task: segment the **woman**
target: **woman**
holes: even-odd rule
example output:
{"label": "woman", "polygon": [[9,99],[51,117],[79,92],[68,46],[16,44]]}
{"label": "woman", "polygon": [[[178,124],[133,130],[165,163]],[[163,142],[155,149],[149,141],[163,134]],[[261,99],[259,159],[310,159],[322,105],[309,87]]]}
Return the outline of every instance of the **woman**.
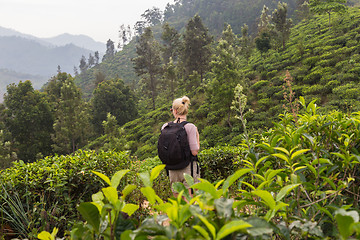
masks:
{"label": "woman", "polygon": [[[171,187],[174,182],[179,182],[183,183],[188,190],[191,196],[191,190],[188,185],[184,177],[184,173],[191,175],[194,179],[195,183],[199,182],[198,178],[200,178],[200,171],[199,166],[197,160],[197,155],[199,151],[200,147],[199,138],[199,134],[196,126],[192,123],[186,123],[184,127],[186,131],[190,149],[193,161],[191,167],[191,163],[186,167],[182,169],[174,170],[169,170],[169,176]],[[190,99],[186,96],[176,99],[173,102],[171,110],[174,117],[175,118],[174,123],[179,123],[183,122],[187,120],[187,116],[190,104]],[[173,190],[174,197],[177,197],[177,193]],[[162,130],[168,124],[167,123],[162,126]]]}

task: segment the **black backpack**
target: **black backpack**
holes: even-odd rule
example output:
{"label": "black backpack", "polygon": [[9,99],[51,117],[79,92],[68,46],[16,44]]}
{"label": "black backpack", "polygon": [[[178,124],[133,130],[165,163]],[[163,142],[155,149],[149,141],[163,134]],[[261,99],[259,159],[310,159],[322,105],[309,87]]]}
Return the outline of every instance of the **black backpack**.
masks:
{"label": "black backpack", "polygon": [[162,130],[158,142],[158,155],[163,164],[165,164],[167,170],[175,170],[182,169],[188,166],[192,159],[191,157],[191,153],[188,140],[186,131],[184,126],[189,122],[184,121],[180,123],[169,122]]}

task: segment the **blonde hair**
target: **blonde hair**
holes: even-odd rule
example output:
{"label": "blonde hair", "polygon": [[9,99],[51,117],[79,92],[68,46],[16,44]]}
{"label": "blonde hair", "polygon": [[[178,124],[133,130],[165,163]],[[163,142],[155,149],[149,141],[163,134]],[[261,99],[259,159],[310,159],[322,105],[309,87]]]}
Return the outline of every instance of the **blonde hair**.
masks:
{"label": "blonde hair", "polygon": [[183,98],[178,98],[174,100],[172,105],[173,109],[176,109],[178,115],[186,115],[188,112],[190,103],[190,99],[186,96],[181,97]]}

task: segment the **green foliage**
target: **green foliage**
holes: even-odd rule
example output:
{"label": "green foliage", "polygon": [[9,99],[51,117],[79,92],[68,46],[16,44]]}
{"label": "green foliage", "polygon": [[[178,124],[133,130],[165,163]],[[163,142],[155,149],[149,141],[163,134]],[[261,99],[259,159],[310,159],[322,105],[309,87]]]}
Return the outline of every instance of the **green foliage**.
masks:
{"label": "green foliage", "polygon": [[[59,81],[55,85],[54,92],[49,92],[49,98],[53,100],[54,110],[54,124],[53,126],[54,132],[51,137],[54,143],[52,146],[55,153],[66,154],[73,152],[84,146],[87,139],[91,134],[91,131],[89,119],[89,112],[85,103],[82,98],[80,89],[76,86],[73,78],[65,73],[59,73],[57,77]],[[52,80],[56,82],[56,79]]]}
{"label": "green foliage", "polygon": [[84,239],[84,235],[88,238],[97,239],[101,238],[115,240],[115,235],[119,235],[124,231],[128,229],[134,229],[135,227],[133,222],[125,218],[132,215],[139,207],[138,205],[127,203],[125,201],[126,197],[136,188],[136,185],[127,185],[121,190],[121,194],[119,197],[117,189],[123,176],[130,170],[120,170],[112,176],[111,180],[105,175],[99,172],[92,171],[93,173],[100,177],[109,186],[103,188],[98,192],[92,195],[92,202],[82,202],[77,208],[86,222],[85,224],[75,224],[71,232],[71,239]]}
{"label": "green foliage", "polygon": [[206,179],[211,182],[215,182],[225,178],[233,173],[238,167],[237,162],[237,158],[240,154],[242,150],[238,147],[226,146],[217,146],[219,147],[214,147],[202,150],[198,155],[200,163],[201,173],[202,178]]}
{"label": "green foliage", "polygon": [[331,13],[335,12],[336,13],[344,13],[346,10],[346,5],[345,7],[346,0],[312,0],[309,2],[310,10],[318,14],[328,14],[329,20],[329,28],[331,24]]}
{"label": "green foliage", "polygon": [[[48,157],[33,163],[26,164],[22,161],[14,162],[13,167],[1,171],[0,178],[0,182],[4,183],[4,188],[0,190],[0,195],[5,197],[7,191],[14,198],[16,195],[20,197],[21,201],[24,205],[24,211],[21,213],[28,218],[29,222],[24,227],[37,232],[44,230],[48,231],[56,226],[62,235],[79,217],[76,211],[76,207],[80,202],[87,201],[91,198],[91,194],[98,191],[102,184],[95,178],[91,171],[100,171],[105,174],[110,175],[121,169],[125,169],[130,161],[130,157],[127,153],[119,152],[105,152],[101,151],[97,153],[89,151],[78,151],[72,155]],[[9,211],[11,206],[6,204],[1,206]],[[10,221],[10,225],[14,227]],[[123,186],[124,182],[120,184]]]}
{"label": "green foliage", "polygon": [[[196,15],[191,18],[185,26],[185,30],[183,44],[183,49],[181,57],[183,65],[185,72],[184,79],[186,79],[190,76],[194,74],[194,71],[200,75],[200,81],[202,82],[207,71],[208,71],[211,58],[212,49],[211,46],[213,40],[211,35],[209,33],[208,28],[204,25],[200,16]],[[185,88],[188,92],[193,87],[193,83],[187,82]],[[195,85],[196,88],[199,85]]]}
{"label": "green foliage", "polygon": [[124,85],[123,81],[119,79],[115,79],[109,80],[100,83],[94,91],[93,96],[91,100],[92,110],[92,121],[94,125],[96,131],[99,133],[103,132],[102,126],[102,122],[106,119],[107,114],[109,113],[115,117],[117,121],[120,126],[134,119],[137,115],[137,110],[135,104],[135,98],[134,94],[129,87]]}
{"label": "green foliage", "polygon": [[161,63],[160,48],[159,44],[154,38],[153,33],[150,27],[148,27],[141,36],[136,46],[137,57],[132,60],[134,64],[134,69],[137,75],[141,76],[142,82],[142,90],[146,95],[146,97],[152,100],[152,108],[154,111],[156,107],[155,103],[156,97],[158,94],[158,89],[159,75],[162,71],[161,67]]}
{"label": "green foliage", "polygon": [[243,78],[238,70],[239,66],[239,58],[236,56],[239,50],[236,44],[239,41],[232,31],[231,27],[228,24],[224,29],[222,36],[216,49],[216,53],[211,64],[211,78],[208,89],[207,96],[210,101],[210,109],[213,111],[217,110],[217,117],[223,118],[225,117],[229,126],[231,126],[230,120],[231,114],[231,107],[234,96],[234,89],[237,83],[243,82]]}
{"label": "green foliage", "polygon": [[6,130],[10,133],[10,141],[12,145],[12,149],[17,153],[18,158],[26,162],[33,162],[37,157],[50,155],[52,153],[51,144],[52,144],[51,135],[53,131],[52,125],[54,120],[50,108],[50,106],[46,99],[44,94],[34,89],[30,81],[21,82],[21,80],[18,85],[12,84],[7,87],[7,93],[4,100],[5,108],[5,117],[4,121]]}
{"label": "green foliage", "polygon": [[5,140],[5,138],[4,131],[0,129],[0,169],[4,169],[7,168],[11,166],[11,162],[15,161],[17,158],[16,154],[15,153],[11,151],[11,144],[10,142]]}

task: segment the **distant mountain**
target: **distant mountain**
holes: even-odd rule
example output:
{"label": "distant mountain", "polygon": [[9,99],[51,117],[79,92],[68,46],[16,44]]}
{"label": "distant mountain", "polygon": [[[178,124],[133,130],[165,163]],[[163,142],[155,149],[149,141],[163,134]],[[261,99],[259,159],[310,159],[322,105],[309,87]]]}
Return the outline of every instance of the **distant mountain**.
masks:
{"label": "distant mountain", "polygon": [[48,38],[39,38],[32,35],[22,33],[12,29],[6,28],[0,26],[0,37],[5,36],[16,36],[21,37],[27,39],[33,40],[45,46],[50,47],[55,47],[64,46],[70,44],[83,48],[88,49],[94,52],[97,51],[100,53],[104,53],[106,50],[106,43],[98,42],[94,40],[88,36],[84,35],[73,35],[65,33],[54,37]]}
{"label": "distant mountain", "polygon": [[32,82],[33,86],[36,89],[40,89],[47,81],[49,79],[43,76],[36,76],[28,74],[17,73],[17,72],[5,69],[0,69],[0,104],[3,100],[3,97],[6,92],[6,88],[9,84],[14,83],[18,84],[20,81],[24,81],[29,80]]}
{"label": "distant mountain", "polygon": [[56,74],[59,65],[61,67],[61,71],[67,72],[72,74],[74,71],[74,66],[78,67],[82,54],[86,57],[93,52],[87,49],[81,48],[71,44],[59,47],[47,47],[34,40],[27,39],[22,37],[10,36],[12,37],[0,37],[0,68],[4,68],[16,71],[17,72],[25,73],[35,75],[40,75],[49,77]]}
{"label": "distant mountain", "polygon": [[106,44],[101,42],[97,42],[95,41],[91,38],[85,35],[73,35],[65,33],[51,38],[43,38],[41,39],[52,44],[56,46],[63,46],[69,44],[73,44],[79,47],[91,50],[95,52],[96,50],[100,53],[104,53],[106,50]]}

